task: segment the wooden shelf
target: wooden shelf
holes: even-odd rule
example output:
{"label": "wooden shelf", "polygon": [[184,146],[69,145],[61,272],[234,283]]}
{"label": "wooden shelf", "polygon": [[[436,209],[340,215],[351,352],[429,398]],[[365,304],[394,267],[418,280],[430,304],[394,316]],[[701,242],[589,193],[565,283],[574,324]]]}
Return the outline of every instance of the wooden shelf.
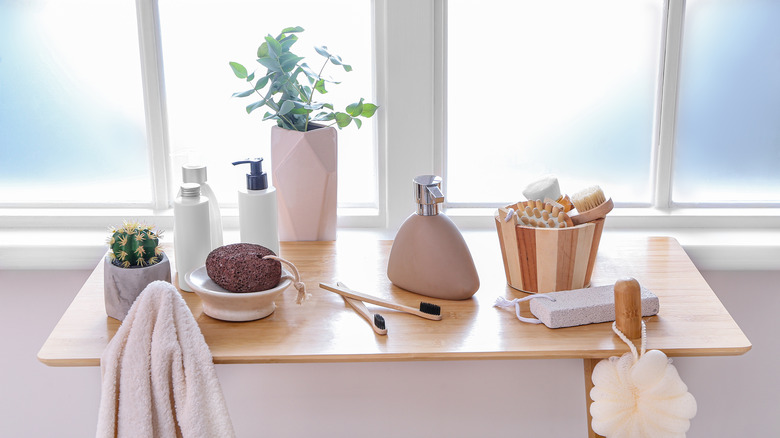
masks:
{"label": "wooden shelf", "polygon": [[[295,291],[290,287],[277,302],[277,310],[265,319],[242,323],[218,321],[202,313],[200,299],[193,293],[182,292],[209,345],[215,363],[276,363],[494,359],[603,358],[624,353],[628,348],[612,332],[609,323],[558,329],[518,322],[513,312],[492,307],[497,295],[510,298],[526,296],[507,286],[497,236],[485,234],[480,240],[468,242],[480,275],[481,287],[473,298],[465,301],[448,301],[423,297],[394,287],[384,273],[392,242],[359,239],[330,242],[282,242],[281,255],[297,265],[312,297],[302,305],[294,304]],[[660,349],[670,356],[740,355],[752,348],[750,343],[677,242],[670,238],[615,239],[607,233],[602,240],[592,281],[593,285],[611,284],[621,277],[632,276],[659,297],[660,313],[647,319],[648,349]],[[52,366],[98,366],[105,347],[118,328],[119,322],[105,315],[103,300],[103,263],[96,267],[39,352],[39,361]],[[383,315],[387,324],[388,336],[378,336],[338,295],[318,288],[320,282],[334,283],[340,280],[353,289],[415,307],[423,300],[442,307],[443,321],[432,321],[368,304],[369,310]]]}

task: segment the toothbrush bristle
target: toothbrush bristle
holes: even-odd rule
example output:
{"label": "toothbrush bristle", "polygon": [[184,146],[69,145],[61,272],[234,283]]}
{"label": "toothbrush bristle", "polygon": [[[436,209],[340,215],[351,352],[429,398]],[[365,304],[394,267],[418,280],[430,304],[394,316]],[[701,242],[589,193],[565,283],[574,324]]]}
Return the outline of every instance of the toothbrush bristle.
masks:
{"label": "toothbrush bristle", "polygon": [[374,324],[377,328],[381,330],[385,330],[386,328],[385,319],[379,314],[374,314]]}
{"label": "toothbrush bristle", "polygon": [[441,307],[435,304],[425,302],[421,302],[420,305],[419,309],[421,312],[433,315],[441,315]]}

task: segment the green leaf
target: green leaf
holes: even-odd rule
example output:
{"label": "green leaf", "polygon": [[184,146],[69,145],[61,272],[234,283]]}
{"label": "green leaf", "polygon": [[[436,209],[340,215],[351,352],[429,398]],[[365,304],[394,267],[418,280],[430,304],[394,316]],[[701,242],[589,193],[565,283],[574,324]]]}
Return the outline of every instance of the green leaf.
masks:
{"label": "green leaf", "polygon": [[335,113],[331,112],[320,112],[312,119],[315,121],[327,121],[334,120],[335,118]]}
{"label": "green leaf", "polygon": [[296,27],[288,27],[282,30],[281,32],[282,34],[291,33],[297,33],[302,32],[305,30],[303,28],[299,26],[294,26]]}
{"label": "green leaf", "polygon": [[249,74],[246,79],[247,82],[251,82],[255,78],[255,74],[254,72],[250,74]]}
{"label": "green leaf", "polygon": [[258,48],[257,53],[257,57],[260,58],[268,57],[269,55],[268,43],[264,42]]}
{"label": "green leaf", "polygon": [[334,64],[335,65],[342,65],[342,61],[340,57],[335,55],[330,55],[329,58],[330,62]]}
{"label": "green leaf", "polygon": [[269,55],[273,58],[277,58],[282,55],[283,50],[281,44],[275,39],[269,35],[264,38],[268,44],[269,50]]}
{"label": "green leaf", "polygon": [[253,94],[254,94],[255,90],[254,89],[250,89],[252,90],[248,90],[243,92],[232,93],[232,97],[239,97],[241,98],[249,96]]}
{"label": "green leaf", "polygon": [[361,113],[361,116],[368,118],[372,117],[375,113],[378,107],[377,105],[370,103],[364,103],[363,105],[363,109]]}
{"label": "green leaf", "polygon": [[263,99],[259,101],[249,105],[246,108],[247,114],[249,114],[256,109],[261,107],[265,105],[267,101],[265,100],[267,99]]}
{"label": "green leaf", "polygon": [[361,98],[360,102],[350,104],[346,108],[346,112],[353,117],[357,117],[358,116],[362,113],[363,107],[363,99]]}
{"label": "green leaf", "polygon": [[326,94],[327,92],[327,90],[325,88],[325,81],[322,79],[321,79],[317,81],[314,87],[318,92],[322,94]]}
{"label": "green leaf", "polygon": [[330,110],[334,110],[334,108],[332,104],[326,103],[322,105],[324,106],[322,107],[329,108]]}
{"label": "green leaf", "polygon": [[319,54],[327,58],[330,58],[331,55],[330,54],[328,51],[327,46],[315,46],[315,51]]}
{"label": "green leaf", "polygon": [[356,125],[359,130],[362,126],[362,121],[359,119],[355,118],[356,119],[353,119]]}
{"label": "green leaf", "polygon": [[350,65],[344,64],[342,66],[346,72],[348,72],[352,71],[352,67]]}
{"label": "green leaf", "polygon": [[276,114],[270,113],[271,112],[266,112],[263,117],[263,121],[271,119],[277,118]]}
{"label": "green leaf", "polygon": [[269,56],[269,57],[260,58],[256,61],[267,68],[272,71],[280,72],[282,71],[281,66],[277,60],[273,59]]}
{"label": "green leaf", "polygon": [[289,35],[279,41],[282,47],[285,52],[290,50],[291,46],[296,42],[298,41],[298,37],[294,35]]}
{"label": "green leaf", "polygon": [[231,67],[234,73],[238,78],[245,79],[247,76],[247,72],[246,68],[242,65],[238,63],[234,62],[230,62],[229,64]]}
{"label": "green leaf", "polygon": [[269,79],[268,75],[258,79],[254,87],[255,90],[259,90],[263,88],[267,85]]}
{"label": "green leaf", "polygon": [[300,87],[299,93],[302,100],[307,101],[308,101],[312,93],[312,89],[309,87],[304,85]]}
{"label": "green leaf", "polygon": [[295,108],[289,112],[292,114],[303,114],[303,115],[311,113],[313,111],[304,107],[303,107],[299,108]]}
{"label": "green leaf", "polygon": [[294,102],[289,100],[285,100],[281,105],[280,110],[279,108],[278,115],[280,116],[284,115],[290,112],[295,106]]}
{"label": "green leaf", "polygon": [[352,116],[348,114],[340,112],[336,112],[335,117],[337,125],[340,129],[345,127],[349,125],[350,124],[352,120]]}
{"label": "green leaf", "polygon": [[288,52],[287,52],[280,56],[278,60],[281,67],[282,71],[289,72],[293,70],[299,61],[305,58],[300,57]]}

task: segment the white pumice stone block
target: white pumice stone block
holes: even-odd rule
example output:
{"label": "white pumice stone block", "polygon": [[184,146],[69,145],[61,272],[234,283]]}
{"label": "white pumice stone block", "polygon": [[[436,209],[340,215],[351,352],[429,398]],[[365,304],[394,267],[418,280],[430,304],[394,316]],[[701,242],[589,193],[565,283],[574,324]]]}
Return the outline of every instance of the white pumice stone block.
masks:
{"label": "white pumice stone block", "polygon": [[[615,320],[614,285],[607,285],[580,289],[547,293],[543,294],[547,297],[555,299],[555,301],[542,298],[530,300],[530,311],[549,328],[559,328],[606,322]],[[645,288],[641,286],[641,295],[642,317],[653,316],[658,313],[660,306],[658,297]]]}

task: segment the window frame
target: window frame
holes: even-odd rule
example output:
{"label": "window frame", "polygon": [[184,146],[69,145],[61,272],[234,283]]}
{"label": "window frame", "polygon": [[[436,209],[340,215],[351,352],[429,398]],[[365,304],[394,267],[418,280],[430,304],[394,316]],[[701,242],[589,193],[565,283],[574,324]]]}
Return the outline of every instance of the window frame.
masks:
{"label": "window frame", "polygon": [[[412,180],[416,175],[433,173],[444,177],[446,190],[446,106],[447,0],[372,0],[375,100],[383,108],[377,112],[375,125],[379,209],[339,209],[338,225],[341,232],[356,228],[374,230],[381,238],[390,238],[414,209],[412,197]],[[722,249],[711,266],[733,268],[748,267],[748,262],[725,262],[733,258],[728,250],[738,247],[745,251],[758,249],[763,262],[749,265],[757,269],[776,269],[780,245],[769,244],[780,231],[780,210],[777,206],[756,208],[723,205],[705,206],[674,205],[671,200],[672,163],[685,0],[665,0],[665,21],[663,65],[657,110],[658,114],[653,154],[654,194],[651,206],[620,206],[610,214],[609,228],[614,231],[672,235],[683,241],[691,236],[699,236],[706,241],[695,240],[703,257],[714,245]],[[160,27],[156,0],[136,0],[149,148],[149,163],[153,180],[153,198],[150,206],[41,205],[0,207],[0,266],[12,266],[10,251],[49,251],[52,247],[65,253],[74,243],[91,235],[80,256],[55,266],[91,266],[96,245],[102,245],[107,224],[121,223],[123,219],[143,220],[169,230],[173,228],[173,215],[170,207],[173,179],[169,161],[164,81],[160,40]],[[452,206],[445,204],[444,210],[461,229],[493,230],[493,209],[477,206]],[[238,228],[237,208],[222,210],[225,232],[235,232]],[[45,236],[63,235],[63,240],[48,241]],[[20,261],[30,259],[29,255],[22,254]]]}

